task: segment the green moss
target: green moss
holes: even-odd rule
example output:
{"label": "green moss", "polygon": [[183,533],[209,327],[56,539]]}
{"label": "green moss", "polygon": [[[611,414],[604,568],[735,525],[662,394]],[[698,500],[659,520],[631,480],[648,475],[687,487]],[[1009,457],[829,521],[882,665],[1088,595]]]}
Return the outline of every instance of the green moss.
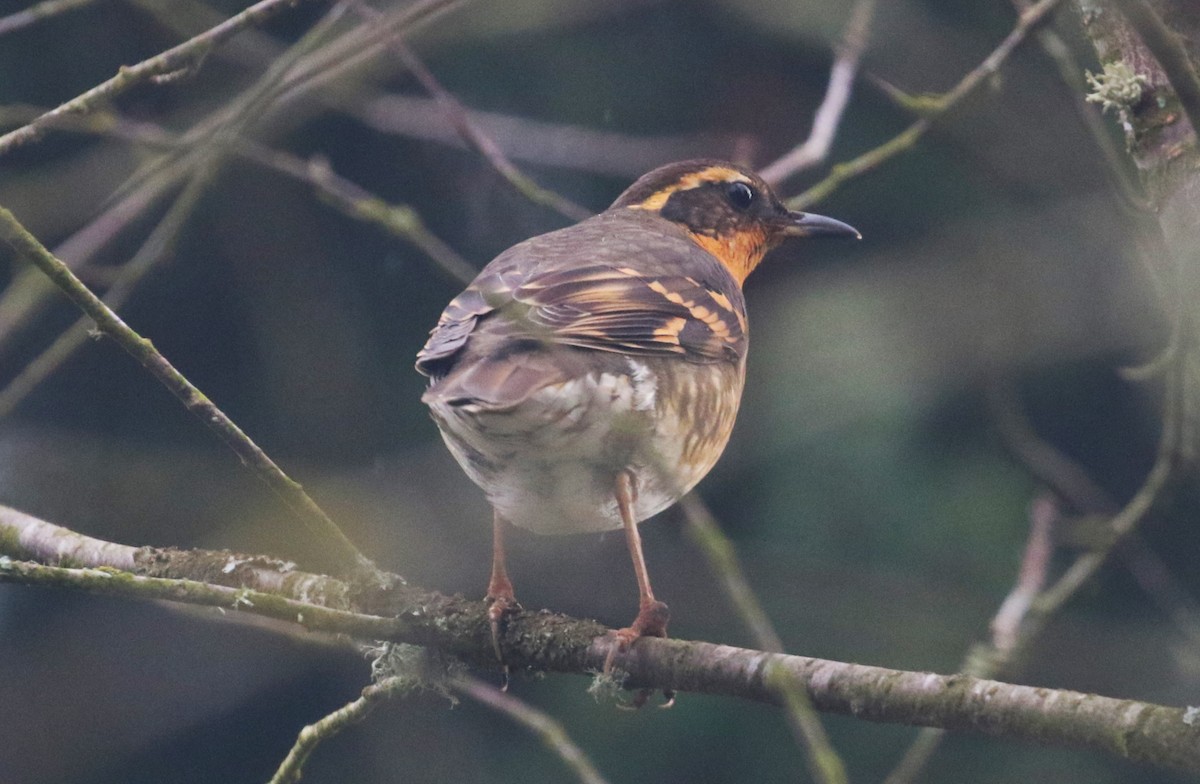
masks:
{"label": "green moss", "polygon": [[6,527],[0,527],[0,552],[13,557],[22,557],[27,553],[21,545],[17,533],[14,529]]}

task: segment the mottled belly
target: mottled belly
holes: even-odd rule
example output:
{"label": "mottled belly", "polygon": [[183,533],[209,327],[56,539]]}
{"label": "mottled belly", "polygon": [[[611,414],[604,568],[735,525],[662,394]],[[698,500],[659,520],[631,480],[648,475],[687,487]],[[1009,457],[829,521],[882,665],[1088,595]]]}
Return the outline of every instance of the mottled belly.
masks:
{"label": "mottled belly", "polygon": [[624,469],[633,473],[638,492],[634,511],[639,522],[670,506],[706,475],[720,456],[731,434],[743,386],[744,368],[730,364],[694,364],[671,360],[669,368],[658,360],[626,359],[627,371],[594,373],[545,387],[518,406],[498,412],[476,407],[431,402],[431,409],[451,452],[501,515],[517,526],[548,535],[611,530],[622,526],[614,493],[616,475]]}

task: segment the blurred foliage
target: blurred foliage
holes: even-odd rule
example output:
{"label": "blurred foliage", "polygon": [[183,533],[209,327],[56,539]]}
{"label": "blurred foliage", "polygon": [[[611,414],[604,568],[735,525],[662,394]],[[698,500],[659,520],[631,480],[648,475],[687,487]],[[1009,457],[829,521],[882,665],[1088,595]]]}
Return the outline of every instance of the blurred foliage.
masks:
{"label": "blurred foliage", "polygon": [[[748,390],[732,445],[701,490],[740,549],[753,583],[791,652],[898,667],[954,671],[1013,581],[1036,483],[1004,448],[984,391],[996,379],[1014,383],[1034,427],[1122,501],[1136,489],[1152,459],[1157,430],[1157,386],[1122,381],[1117,368],[1151,356],[1165,338],[1165,322],[1129,241],[1133,225],[1110,192],[1102,161],[1046,56],[1027,43],[988,88],[942,122],[914,151],[845,186],[818,210],[854,223],[866,238],[854,247],[812,244],[780,252],[747,286],[754,334]],[[188,222],[170,259],[146,279],[122,313],[297,477],[379,563],[436,590],[481,594],[488,564],[488,512],[476,488],[453,466],[418,400],[423,382],[410,367],[430,325],[459,287],[411,245],[329,209],[308,186],[233,157]],[[340,648],[317,646],[203,614],[9,588],[0,593],[0,664],[0,704],[21,707],[0,717],[0,782],[265,781],[301,727],[356,696],[368,669]],[[649,140],[666,162],[680,149],[765,164],[805,137],[848,6],[839,2],[513,0],[465,5],[410,40],[432,70],[469,108]],[[0,500],[80,531],[134,544],[228,547],[306,559],[314,554],[273,498],[163,390],[111,344],[91,341],[0,425]],[[436,234],[478,267],[514,241],[564,225],[562,217],[522,200],[479,157],[456,146],[383,132],[359,111],[382,94],[423,95],[394,58],[382,58],[364,91],[340,85],[259,140],[303,157],[322,155],[339,174],[386,199],[413,206]],[[578,678],[515,679],[511,690],[558,717],[611,781],[706,782],[803,780],[807,769],[776,709],[686,694],[672,711],[621,712],[593,702]],[[423,695],[390,706],[313,755],[306,781],[562,781],[566,770],[532,738],[484,708]],[[1197,652],[1118,567],[1067,609],[1014,677],[1026,682],[1185,704],[1200,701]],[[242,5],[100,0],[94,5],[7,37],[0,48],[0,105],[54,105],[182,39],[166,19],[198,32],[210,12],[235,13]],[[905,0],[880,4],[863,69],[911,93],[944,91],[984,57],[1013,24],[1008,3],[980,0]],[[50,246],[86,225],[151,150],[117,140],[59,133],[2,161],[0,199]],[[522,602],[616,622],[626,619],[637,595],[621,537],[516,538],[511,567]],[[296,40],[324,10],[312,3],[213,54],[193,78],[136,89],[116,102],[122,116],[182,132],[250,84],[259,69],[231,56]],[[925,781],[1171,782],[1177,779],[1078,753],[951,737]],[[672,513],[645,527],[647,557],[679,637],[750,643]],[[831,717],[828,726],[854,781],[881,780],[913,732]],[[831,156],[831,164],[883,142],[911,120],[871,84],[860,80]],[[616,155],[604,171],[517,160],[541,184],[599,211],[635,176]],[[0,350],[0,385],[10,380],[76,316],[58,302]],[[159,205],[128,227],[86,269],[98,285],[134,253],[164,209]],[[1178,568],[1197,544],[1194,533],[1163,516],[1149,522],[1150,542]],[[815,182],[825,168],[787,183],[788,196]],[[1176,569],[1194,593],[1198,572]],[[1073,41],[1070,12],[1057,25]],[[8,259],[0,283],[19,272]],[[0,15],[26,5],[5,0]]]}

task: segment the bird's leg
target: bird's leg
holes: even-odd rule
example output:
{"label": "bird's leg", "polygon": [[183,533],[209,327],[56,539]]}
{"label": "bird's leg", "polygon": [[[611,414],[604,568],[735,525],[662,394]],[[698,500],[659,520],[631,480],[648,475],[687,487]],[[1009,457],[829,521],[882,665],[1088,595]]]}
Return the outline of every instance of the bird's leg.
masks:
{"label": "bird's leg", "polygon": [[504,541],[506,531],[513,526],[498,513],[494,511],[493,528],[493,561],[486,599],[489,603],[488,617],[494,650],[498,660],[504,661],[500,643],[501,627],[506,616],[520,609],[515,597],[513,587],[508,575],[506,565],[506,554]]}
{"label": "bird's leg", "polygon": [[648,575],[634,509],[637,495],[636,482],[629,471],[621,471],[616,477],[615,494],[639,588],[639,612],[631,626],[615,631],[616,641],[607,658],[605,670],[610,669],[615,653],[626,651],[634,641],[643,636],[666,637],[666,629],[669,618],[669,611],[666,604],[655,599]]}

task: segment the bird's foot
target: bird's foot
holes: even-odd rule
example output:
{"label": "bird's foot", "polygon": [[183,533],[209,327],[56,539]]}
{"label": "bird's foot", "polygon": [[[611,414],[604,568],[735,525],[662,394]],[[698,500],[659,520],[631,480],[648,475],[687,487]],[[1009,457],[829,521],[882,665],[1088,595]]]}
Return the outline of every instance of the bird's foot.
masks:
{"label": "bird's foot", "polygon": [[[631,626],[609,632],[613,639],[605,660],[604,673],[610,673],[617,653],[626,653],[636,641],[642,637],[667,637],[666,629],[669,619],[669,610],[665,602],[653,601],[642,605],[636,618]],[[644,706],[654,691],[650,689],[640,689],[628,705],[621,706],[633,709],[638,709]],[[664,703],[659,707],[668,708],[674,704],[675,693],[666,689],[663,693]]]}
{"label": "bird's foot", "polygon": [[498,661],[503,662],[503,653],[500,640],[508,617],[522,610],[510,588],[507,592],[490,593],[484,598],[489,604],[487,616],[489,623],[494,651]]}

